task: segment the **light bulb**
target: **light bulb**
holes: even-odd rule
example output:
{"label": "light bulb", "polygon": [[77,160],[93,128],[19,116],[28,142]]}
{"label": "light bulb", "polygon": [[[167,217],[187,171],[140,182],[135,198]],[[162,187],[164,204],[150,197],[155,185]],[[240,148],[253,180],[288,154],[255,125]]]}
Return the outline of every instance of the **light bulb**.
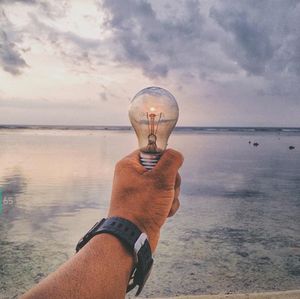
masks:
{"label": "light bulb", "polygon": [[173,95],[168,91],[159,87],[148,87],[137,93],[130,102],[129,113],[129,118],[137,136],[140,150],[140,161],[145,168],[149,170],[153,168],[160,158],[163,152],[167,148],[168,139],[177,122],[179,113],[178,105]]}

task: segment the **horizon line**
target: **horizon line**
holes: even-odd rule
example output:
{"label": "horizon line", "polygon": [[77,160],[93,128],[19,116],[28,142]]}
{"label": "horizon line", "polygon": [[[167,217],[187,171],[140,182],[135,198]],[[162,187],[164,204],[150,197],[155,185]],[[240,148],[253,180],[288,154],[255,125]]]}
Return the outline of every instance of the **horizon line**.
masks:
{"label": "horizon line", "polygon": [[[64,125],[60,124],[56,125],[45,124],[41,125],[37,124],[0,124],[0,129],[7,128],[18,129],[22,128],[26,129],[35,128],[55,128],[59,129],[68,128],[76,129],[92,128],[97,129],[114,128],[129,129],[133,129],[131,125]],[[229,128],[235,129],[239,129],[237,128],[244,129],[300,129],[300,125],[298,126],[242,126],[235,125],[225,126],[217,126],[213,125],[211,126],[189,125],[182,126],[176,126],[173,130],[180,129],[231,129]]]}

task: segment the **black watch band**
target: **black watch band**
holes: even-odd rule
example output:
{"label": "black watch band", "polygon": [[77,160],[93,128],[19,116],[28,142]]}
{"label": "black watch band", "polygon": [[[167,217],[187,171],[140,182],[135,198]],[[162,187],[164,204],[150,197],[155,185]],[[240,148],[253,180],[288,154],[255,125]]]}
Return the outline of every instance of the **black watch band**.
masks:
{"label": "black watch band", "polygon": [[153,260],[150,245],[147,238],[146,234],[141,232],[137,226],[128,220],[118,217],[112,217],[105,219],[103,219],[95,224],[85,235],[78,243],[76,247],[76,253],[91,239],[98,234],[104,233],[108,233],[113,235],[119,239],[129,252],[133,254],[135,261],[135,266],[132,272],[130,280],[127,288],[127,292],[128,292],[138,285],[138,289],[136,295],[139,295],[148,278],[153,264]]}

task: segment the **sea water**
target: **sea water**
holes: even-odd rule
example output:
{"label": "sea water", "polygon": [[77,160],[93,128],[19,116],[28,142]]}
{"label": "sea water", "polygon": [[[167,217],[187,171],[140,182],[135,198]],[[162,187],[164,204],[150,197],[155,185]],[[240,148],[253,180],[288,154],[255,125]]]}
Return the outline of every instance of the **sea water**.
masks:
{"label": "sea water", "polygon": [[[182,294],[198,294],[299,289],[300,280],[300,130],[241,130],[213,128],[209,130],[186,129],[176,132],[171,136],[169,146],[179,150],[185,155],[185,162],[180,172],[182,177],[181,206],[177,214],[168,220],[161,233],[161,239],[155,255],[155,265],[150,278],[143,292],[143,296],[155,297]],[[0,298],[10,298],[20,295],[73,255],[75,246],[80,237],[99,219],[106,216],[110,196],[115,162],[136,148],[136,139],[133,132],[125,130],[41,130],[36,129],[0,129],[0,188],[2,192],[2,207],[0,218]],[[295,150],[288,150],[291,145],[295,146]],[[253,146],[253,142],[258,142],[260,146]]]}

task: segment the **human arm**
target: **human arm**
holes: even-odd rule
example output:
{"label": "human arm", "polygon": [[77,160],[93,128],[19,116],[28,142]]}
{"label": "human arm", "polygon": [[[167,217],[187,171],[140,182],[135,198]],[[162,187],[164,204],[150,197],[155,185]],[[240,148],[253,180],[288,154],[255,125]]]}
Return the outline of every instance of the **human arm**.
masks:
{"label": "human arm", "polygon": [[[180,178],[178,170],[182,163],[182,156],[174,150],[167,150],[153,170],[148,171],[140,164],[139,155],[137,151],[126,157],[117,163],[115,171],[110,207],[108,217],[118,216],[129,220],[138,226],[141,231],[145,232],[148,236],[152,252],[154,252],[158,242],[160,230],[167,217],[173,215],[179,207],[179,199]],[[130,274],[133,267],[133,257],[126,250],[118,239],[108,234],[103,234],[94,237],[82,250],[22,297],[23,299],[40,298],[113,298],[124,298]]]}

